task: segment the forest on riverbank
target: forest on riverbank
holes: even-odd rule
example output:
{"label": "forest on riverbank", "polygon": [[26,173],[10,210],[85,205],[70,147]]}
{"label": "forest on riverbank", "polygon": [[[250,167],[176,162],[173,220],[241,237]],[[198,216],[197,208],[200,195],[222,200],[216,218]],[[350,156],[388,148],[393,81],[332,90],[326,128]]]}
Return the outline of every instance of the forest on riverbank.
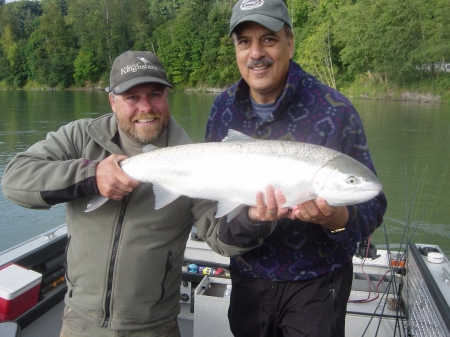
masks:
{"label": "forest on riverbank", "polygon": [[[166,68],[170,82],[179,90],[186,88],[223,88],[237,80],[240,76],[235,63],[233,42],[229,36],[229,20],[235,0],[24,0],[8,3],[0,0],[0,88],[73,88],[106,86],[109,79],[109,70],[115,57],[127,50],[148,50],[157,54]],[[325,83],[354,96],[369,98],[400,99],[407,97],[441,97],[441,101],[450,101],[450,6],[446,0],[286,0],[294,28],[296,52],[294,58],[302,67]]]}

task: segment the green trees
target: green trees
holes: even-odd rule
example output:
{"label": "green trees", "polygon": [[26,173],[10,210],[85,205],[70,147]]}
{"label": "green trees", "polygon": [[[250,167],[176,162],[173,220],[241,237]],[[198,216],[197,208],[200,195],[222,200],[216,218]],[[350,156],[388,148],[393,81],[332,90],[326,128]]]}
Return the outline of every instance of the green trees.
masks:
{"label": "green trees", "polygon": [[73,75],[73,64],[76,54],[73,43],[73,38],[70,28],[66,22],[66,14],[67,9],[65,0],[42,0],[43,13],[40,18],[39,26],[33,33],[35,36],[29,42],[37,42],[35,50],[31,45],[28,49],[30,59],[33,59],[33,65],[35,77],[30,78],[39,83],[53,87],[68,87],[74,82]]}
{"label": "green trees", "polygon": [[293,14],[294,24],[295,30],[296,54],[293,58],[304,68],[320,80],[332,87],[336,87],[336,77],[338,73],[338,56],[333,41],[333,30],[334,20],[333,15],[336,10],[336,5],[335,1],[326,0],[328,1],[295,1],[291,10]]}
{"label": "green trees", "polygon": [[41,8],[34,2],[23,1],[15,3],[0,5],[0,80],[5,82],[8,86],[19,87],[25,85],[29,75],[25,51],[25,47],[28,39],[35,26],[36,20],[42,13]]}
{"label": "green trees", "polygon": [[413,82],[424,76],[432,79],[435,75],[432,67],[431,71],[418,71],[423,65],[439,63],[450,63],[449,16],[449,10],[448,2],[437,0],[424,1],[420,0],[361,0],[356,3],[341,6],[335,15],[335,28],[334,32],[336,43],[339,47],[339,54],[342,61],[346,66],[346,71],[353,76],[365,72],[369,73],[373,81],[387,82],[393,81],[399,84],[404,84]]}
{"label": "green trees", "polygon": [[73,76],[75,80],[76,85],[80,85],[81,86],[87,82],[93,82],[98,79],[99,75],[99,68],[96,63],[96,59],[93,51],[88,48],[82,48],[79,52],[74,62],[74,74]]}
{"label": "green trees", "polygon": [[175,84],[182,84],[191,86],[200,85],[227,85],[239,78],[234,59],[234,48],[228,35],[232,4],[228,1],[220,1],[187,0],[179,1],[180,5],[168,15],[173,17],[155,30],[151,39],[152,49],[161,59],[167,70],[170,81]]}
{"label": "green trees", "polygon": [[[178,87],[215,86],[225,87],[239,78],[232,40],[228,37],[229,21],[235,0],[22,0],[10,3],[0,0],[0,84],[4,87],[20,88],[28,84],[35,86],[60,87],[107,84],[109,69],[115,57],[126,50],[150,50],[158,55],[167,69],[169,80]],[[342,87],[362,80],[385,85],[410,86],[426,83],[446,83],[450,85],[450,69],[446,72],[443,65],[450,63],[450,6],[446,0],[285,0],[294,24],[296,49],[295,60],[322,81],[334,87]]]}

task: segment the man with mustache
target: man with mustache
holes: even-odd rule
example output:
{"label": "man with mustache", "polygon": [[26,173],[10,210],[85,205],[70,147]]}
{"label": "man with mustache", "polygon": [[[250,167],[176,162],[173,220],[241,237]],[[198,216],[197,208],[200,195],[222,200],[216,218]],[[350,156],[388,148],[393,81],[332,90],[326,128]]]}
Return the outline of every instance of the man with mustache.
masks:
{"label": "man with mustache", "polygon": [[[277,216],[276,226],[261,222],[246,226],[219,224],[217,252],[230,257],[232,288],[228,316],[231,330],[236,337],[274,337],[278,336],[341,337],[345,336],[345,315],[352,282],[352,259],[358,242],[368,238],[382,222],[387,203],[384,194],[380,193],[377,197],[359,205],[332,207],[320,198],[298,205],[290,212],[268,206],[268,212]],[[215,99],[206,128],[205,141],[221,141],[232,128],[255,138],[299,141],[325,146],[343,152],[361,162],[375,172],[361,120],[353,105],[338,91],[322,83],[306,72],[294,60],[294,40],[291,21],[285,3],[280,0],[239,0],[234,7],[230,22],[230,35],[234,41],[237,65],[243,77]],[[283,191],[276,191],[274,195],[280,195]]]}
{"label": "man with mustache", "polygon": [[[196,225],[199,236],[212,243],[218,238],[214,228],[218,220],[215,218],[216,204],[210,201],[181,197],[159,210],[154,209],[155,199],[151,183],[140,183],[123,172],[119,165],[122,160],[141,153],[144,145],[151,144],[162,147],[192,143],[189,137],[170,114],[168,96],[170,85],[167,80],[165,69],[155,55],[146,51],[128,51],[115,58],[110,74],[109,99],[113,112],[94,119],[80,119],[61,127],[58,131],[49,133],[46,138],[13,158],[5,170],[2,185],[5,196],[21,206],[38,209],[48,209],[57,203],[66,203],[68,237],[66,281],[68,287],[61,337],[85,336],[98,337],[115,336],[180,337],[177,316],[180,310],[180,286],[185,247],[192,225]],[[94,211],[86,213],[86,207],[91,198],[100,195],[110,198],[105,204]],[[261,219],[274,220],[260,200],[258,210],[252,208],[244,210]],[[234,223],[250,222],[246,213],[235,218]],[[267,201],[273,207],[284,202],[281,197]]]}

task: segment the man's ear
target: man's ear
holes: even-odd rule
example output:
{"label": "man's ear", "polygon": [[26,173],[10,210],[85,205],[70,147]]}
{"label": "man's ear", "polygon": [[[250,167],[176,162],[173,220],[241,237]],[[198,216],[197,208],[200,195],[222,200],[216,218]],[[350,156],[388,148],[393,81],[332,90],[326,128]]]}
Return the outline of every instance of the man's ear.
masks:
{"label": "man's ear", "polygon": [[112,109],[114,113],[116,113],[115,104],[115,98],[113,94],[109,93],[109,101]]}

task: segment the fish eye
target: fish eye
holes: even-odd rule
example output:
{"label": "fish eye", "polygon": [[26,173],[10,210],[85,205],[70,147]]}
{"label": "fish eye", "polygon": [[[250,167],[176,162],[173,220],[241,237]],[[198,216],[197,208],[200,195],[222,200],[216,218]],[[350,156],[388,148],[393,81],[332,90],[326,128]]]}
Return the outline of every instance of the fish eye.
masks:
{"label": "fish eye", "polygon": [[347,183],[352,184],[356,184],[357,182],[357,181],[356,177],[352,176],[350,176],[349,178],[348,176]]}

